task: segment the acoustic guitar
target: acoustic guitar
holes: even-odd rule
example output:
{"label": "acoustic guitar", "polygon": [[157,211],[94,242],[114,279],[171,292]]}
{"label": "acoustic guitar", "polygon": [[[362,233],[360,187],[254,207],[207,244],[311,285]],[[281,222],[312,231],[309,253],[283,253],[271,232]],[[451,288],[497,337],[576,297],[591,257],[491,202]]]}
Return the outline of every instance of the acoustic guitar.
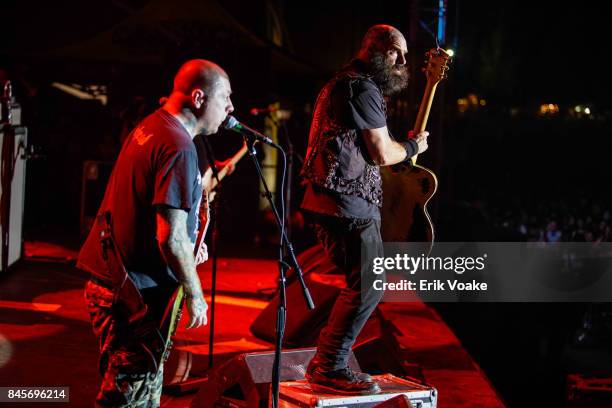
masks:
{"label": "acoustic guitar", "polygon": [[[431,251],[435,237],[434,227],[427,209],[427,205],[437,190],[437,177],[431,170],[416,164],[418,154],[410,158],[410,164],[380,168],[383,182],[383,200],[381,233],[384,241],[389,242],[423,242],[428,243]],[[430,110],[438,83],[446,78],[450,57],[443,49],[437,48],[427,52],[427,64],[423,70],[427,78],[427,82],[414,127],[414,135],[425,130]]]}

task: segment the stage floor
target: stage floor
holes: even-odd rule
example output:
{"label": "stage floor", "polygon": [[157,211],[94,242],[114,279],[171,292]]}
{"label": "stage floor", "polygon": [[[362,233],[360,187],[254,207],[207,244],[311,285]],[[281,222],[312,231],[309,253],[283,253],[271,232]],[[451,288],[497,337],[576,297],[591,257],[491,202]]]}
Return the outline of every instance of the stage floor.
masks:
{"label": "stage floor", "polygon": [[[83,286],[87,278],[86,274],[73,267],[74,251],[44,243],[30,243],[26,247],[27,258],[4,276],[0,276],[0,386],[70,386],[70,406],[79,407],[91,406],[99,385],[100,378],[97,371],[97,342],[93,335],[83,299]],[[395,335],[401,349],[402,358],[420,367],[426,382],[439,390],[439,407],[503,407],[504,405],[484,373],[473,360],[435,310],[423,303],[384,303],[379,306],[381,316],[397,329]],[[263,294],[275,291],[278,269],[275,260],[223,258],[219,260],[218,272],[215,326],[214,367],[238,354],[249,351],[272,350],[272,344],[254,337],[248,328],[269,302]],[[176,334],[177,349],[191,352],[194,358],[191,370],[194,375],[204,375],[208,366],[209,326],[187,331],[182,323]],[[163,395],[162,407],[187,407],[195,394],[181,396]],[[205,288],[209,289],[211,280],[210,263],[206,263],[199,271]]]}

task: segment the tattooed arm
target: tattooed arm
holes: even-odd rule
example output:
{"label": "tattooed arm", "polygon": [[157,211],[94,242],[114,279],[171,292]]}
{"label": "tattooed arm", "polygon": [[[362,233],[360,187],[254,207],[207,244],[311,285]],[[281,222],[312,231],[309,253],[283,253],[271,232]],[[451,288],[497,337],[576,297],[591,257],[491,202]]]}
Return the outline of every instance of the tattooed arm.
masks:
{"label": "tattooed arm", "polygon": [[165,260],[174,272],[178,274],[178,278],[183,286],[187,302],[187,308],[190,319],[187,328],[194,328],[207,324],[206,312],[208,307],[204,299],[200,281],[196,271],[196,265],[193,250],[193,246],[187,234],[187,212],[177,208],[159,207],[157,213],[157,238],[160,250]]}

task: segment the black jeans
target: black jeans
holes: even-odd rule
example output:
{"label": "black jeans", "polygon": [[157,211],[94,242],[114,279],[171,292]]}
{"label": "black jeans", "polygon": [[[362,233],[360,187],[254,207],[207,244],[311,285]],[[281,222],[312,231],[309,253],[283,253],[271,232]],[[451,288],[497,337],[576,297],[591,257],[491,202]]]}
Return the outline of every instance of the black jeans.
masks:
{"label": "black jeans", "polygon": [[[320,333],[317,346],[317,351],[314,363],[333,370],[340,369],[347,367],[349,353],[360,331],[382,297],[383,293],[373,289],[372,284],[374,277],[371,267],[372,257],[381,256],[383,252],[380,231],[380,221],[372,219],[355,219],[319,216],[313,218],[315,231],[319,240],[333,263],[345,273],[347,286],[341,292],[333,307],[326,326]],[[376,279],[383,279],[383,276],[377,276]]]}

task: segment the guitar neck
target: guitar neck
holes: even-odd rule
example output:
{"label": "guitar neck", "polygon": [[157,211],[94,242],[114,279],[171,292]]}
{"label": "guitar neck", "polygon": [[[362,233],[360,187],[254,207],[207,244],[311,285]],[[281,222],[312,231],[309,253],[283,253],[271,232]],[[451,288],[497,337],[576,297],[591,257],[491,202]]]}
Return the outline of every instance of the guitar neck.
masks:
{"label": "guitar neck", "polygon": [[[227,175],[229,171],[230,165],[228,164],[218,171],[217,177],[212,179],[212,189],[216,188],[221,180]],[[230,160],[231,166],[235,166],[244,156],[247,152],[247,147],[245,143],[241,148]]]}
{"label": "guitar neck", "polygon": [[[241,148],[230,160],[228,164],[218,171],[217,177],[211,180],[211,191],[217,187],[219,183],[229,172],[229,168],[235,166],[244,156],[248,152],[246,142]],[[194,249],[194,255],[197,255],[197,252],[206,234],[206,230],[208,213],[208,201],[202,198],[199,214],[201,227],[198,232]],[[203,194],[207,194],[207,192],[203,190]]]}
{"label": "guitar neck", "polygon": [[[433,101],[438,82],[428,81],[425,89],[423,98],[420,105],[418,114],[415,123],[413,130],[415,135],[425,130],[427,123],[430,111]],[[417,160],[418,154],[411,157],[412,164],[415,165]]]}

